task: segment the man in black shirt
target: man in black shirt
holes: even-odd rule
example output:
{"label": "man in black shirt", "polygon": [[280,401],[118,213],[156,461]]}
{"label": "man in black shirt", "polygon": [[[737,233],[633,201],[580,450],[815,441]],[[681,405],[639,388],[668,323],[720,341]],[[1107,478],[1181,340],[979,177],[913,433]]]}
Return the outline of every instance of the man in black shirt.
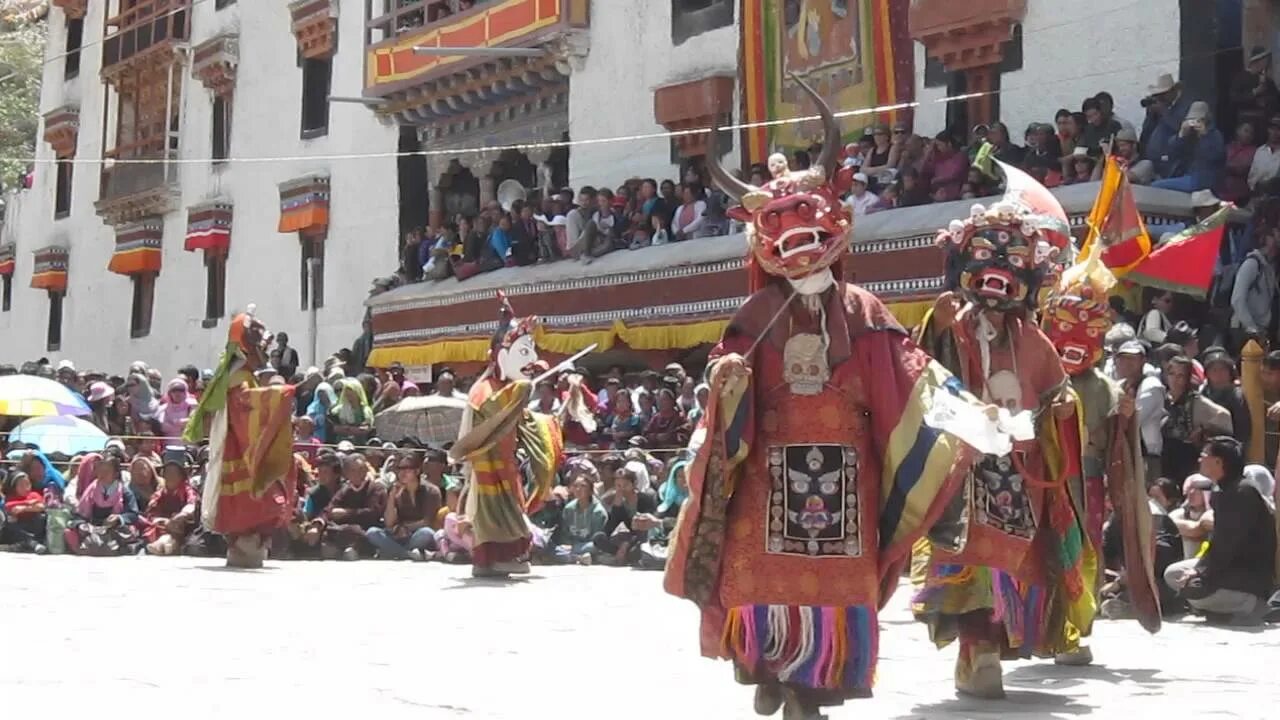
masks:
{"label": "man in black shirt", "polygon": [[1272,516],[1258,490],[1243,481],[1244,461],[1240,442],[1228,437],[1216,437],[1209,441],[1200,457],[1200,472],[1215,482],[1217,489],[1210,500],[1214,516],[1213,529],[1208,551],[1199,558],[1172,564],[1164,574],[1165,582],[1182,596],[1192,608],[1205,614],[1209,619],[1249,625],[1259,624],[1267,609],[1266,602],[1273,588],[1276,547],[1276,532]]}

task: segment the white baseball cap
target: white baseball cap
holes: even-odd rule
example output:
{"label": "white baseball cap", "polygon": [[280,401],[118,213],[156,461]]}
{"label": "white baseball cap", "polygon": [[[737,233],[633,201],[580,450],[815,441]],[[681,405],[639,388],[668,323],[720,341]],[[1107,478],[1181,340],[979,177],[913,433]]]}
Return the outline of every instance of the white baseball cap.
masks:
{"label": "white baseball cap", "polygon": [[854,174],[852,178],[854,182],[858,182],[864,184],[864,185],[869,183],[869,177],[864,173],[859,172]]}

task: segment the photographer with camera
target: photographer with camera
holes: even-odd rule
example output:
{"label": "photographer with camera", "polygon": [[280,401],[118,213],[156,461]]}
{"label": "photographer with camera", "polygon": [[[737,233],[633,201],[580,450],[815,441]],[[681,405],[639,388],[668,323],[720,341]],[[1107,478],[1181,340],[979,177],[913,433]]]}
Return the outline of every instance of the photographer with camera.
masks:
{"label": "photographer with camera", "polygon": [[1214,187],[1220,180],[1224,171],[1226,157],[1225,142],[1221,133],[1213,124],[1208,104],[1202,101],[1195,101],[1190,107],[1177,135],[1169,141],[1166,151],[1169,169],[1165,179],[1154,182],[1151,186],[1189,193]]}

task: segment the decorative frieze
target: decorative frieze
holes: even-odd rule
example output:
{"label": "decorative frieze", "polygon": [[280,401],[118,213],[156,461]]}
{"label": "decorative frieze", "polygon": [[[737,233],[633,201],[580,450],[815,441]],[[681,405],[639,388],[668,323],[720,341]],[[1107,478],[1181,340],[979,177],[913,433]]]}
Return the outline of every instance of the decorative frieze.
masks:
{"label": "decorative frieze", "polygon": [[43,138],[51,147],[58,158],[75,157],[78,139],[79,121],[79,108],[70,106],[64,106],[55,109],[44,115],[45,128]]}
{"label": "decorative frieze", "polygon": [[193,77],[201,81],[204,86],[219,96],[230,97],[234,90],[239,57],[238,35],[229,33],[216,36],[197,46],[193,51],[192,72]]}
{"label": "decorative frieze", "polygon": [[289,5],[292,21],[292,29],[297,41],[299,50],[304,57],[314,59],[331,57],[336,51],[336,40],[338,9],[338,0],[296,0]]}

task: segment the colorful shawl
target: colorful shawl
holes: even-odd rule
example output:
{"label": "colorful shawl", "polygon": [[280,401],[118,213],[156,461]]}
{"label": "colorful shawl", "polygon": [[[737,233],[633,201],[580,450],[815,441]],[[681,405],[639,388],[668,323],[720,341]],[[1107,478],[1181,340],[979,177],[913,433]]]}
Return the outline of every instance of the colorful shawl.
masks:
{"label": "colorful shawl", "polygon": [[331,411],[341,424],[353,426],[362,426],[372,421],[373,412],[368,402],[362,383],[354,379],[343,380],[338,405]]}

